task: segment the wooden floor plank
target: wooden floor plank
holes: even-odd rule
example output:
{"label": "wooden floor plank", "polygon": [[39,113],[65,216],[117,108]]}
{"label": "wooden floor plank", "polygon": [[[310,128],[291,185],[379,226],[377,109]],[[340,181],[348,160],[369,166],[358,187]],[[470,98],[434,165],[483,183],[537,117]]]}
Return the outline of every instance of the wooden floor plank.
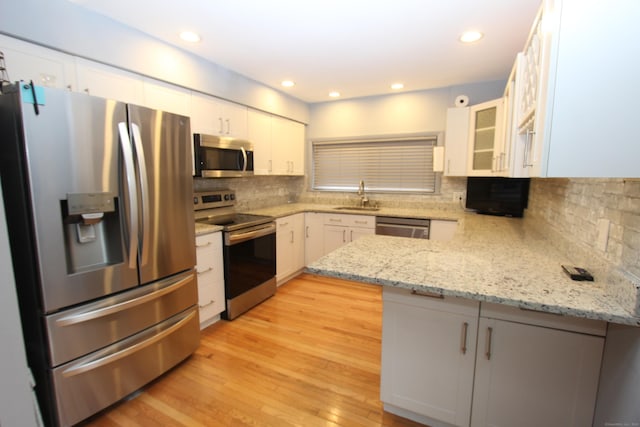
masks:
{"label": "wooden floor plank", "polygon": [[194,354],[183,363],[146,387],[134,398],[118,403],[94,417],[85,424],[92,427],[213,426],[336,426],[351,427],[362,426],[413,427],[421,425],[385,412],[379,399],[382,303],[380,287],[304,274],[280,287],[276,295],[233,321],[221,321],[202,331],[201,344]]}

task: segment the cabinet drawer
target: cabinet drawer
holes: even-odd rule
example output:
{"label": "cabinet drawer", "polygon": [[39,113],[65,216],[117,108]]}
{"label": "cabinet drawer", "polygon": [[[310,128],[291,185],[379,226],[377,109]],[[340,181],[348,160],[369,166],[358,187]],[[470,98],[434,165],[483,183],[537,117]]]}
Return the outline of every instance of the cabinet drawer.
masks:
{"label": "cabinet drawer", "polygon": [[605,336],[607,324],[603,321],[580,318],[513,307],[500,304],[488,303],[482,302],[480,314],[482,317],[528,324],[544,327],[588,334],[600,336]]}
{"label": "cabinet drawer", "polygon": [[339,214],[325,214],[324,219],[324,225],[334,225],[354,227],[371,228],[375,228],[375,216],[363,215]]}
{"label": "cabinet drawer", "polygon": [[383,289],[383,301],[387,301],[405,304],[427,309],[459,314],[463,315],[478,316],[479,312],[480,303],[469,299],[446,296],[440,296],[429,292],[413,291],[409,289],[386,286]]}
{"label": "cabinet drawer", "polygon": [[219,266],[222,265],[222,246],[221,233],[219,232],[209,234],[196,237],[196,245],[197,271],[199,276],[204,272],[214,270]]}

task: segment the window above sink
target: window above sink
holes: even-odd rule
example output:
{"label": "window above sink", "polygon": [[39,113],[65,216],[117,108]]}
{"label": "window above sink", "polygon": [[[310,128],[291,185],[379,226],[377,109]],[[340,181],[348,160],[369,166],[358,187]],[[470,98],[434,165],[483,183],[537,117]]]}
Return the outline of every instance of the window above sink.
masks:
{"label": "window above sink", "polygon": [[367,192],[378,193],[406,193],[431,194],[439,191],[439,174],[433,171],[433,148],[438,145],[440,137],[439,133],[379,137],[346,139],[317,140],[312,142],[312,189],[316,191],[357,191],[359,182],[363,179],[367,185]]}

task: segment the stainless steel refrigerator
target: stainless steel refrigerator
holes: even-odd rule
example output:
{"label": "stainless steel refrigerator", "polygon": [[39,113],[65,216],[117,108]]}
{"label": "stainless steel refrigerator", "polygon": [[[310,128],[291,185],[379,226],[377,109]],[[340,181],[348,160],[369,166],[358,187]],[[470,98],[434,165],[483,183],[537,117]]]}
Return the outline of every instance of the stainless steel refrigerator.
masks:
{"label": "stainless steel refrigerator", "polygon": [[39,405],[47,425],[74,425],[142,387],[192,354],[199,342],[195,258],[189,118],[81,94],[20,83],[4,87],[0,100],[0,168],[14,269],[29,366],[34,374]]}

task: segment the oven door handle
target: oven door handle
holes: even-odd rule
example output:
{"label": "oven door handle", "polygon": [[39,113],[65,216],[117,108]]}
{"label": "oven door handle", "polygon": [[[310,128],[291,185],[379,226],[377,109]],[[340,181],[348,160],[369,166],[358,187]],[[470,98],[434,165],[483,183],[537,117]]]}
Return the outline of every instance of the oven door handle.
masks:
{"label": "oven door handle", "polygon": [[253,239],[275,233],[276,229],[275,223],[270,223],[263,227],[246,232],[242,232],[238,233],[233,232],[228,234],[225,240],[225,244],[229,246],[244,242]]}

